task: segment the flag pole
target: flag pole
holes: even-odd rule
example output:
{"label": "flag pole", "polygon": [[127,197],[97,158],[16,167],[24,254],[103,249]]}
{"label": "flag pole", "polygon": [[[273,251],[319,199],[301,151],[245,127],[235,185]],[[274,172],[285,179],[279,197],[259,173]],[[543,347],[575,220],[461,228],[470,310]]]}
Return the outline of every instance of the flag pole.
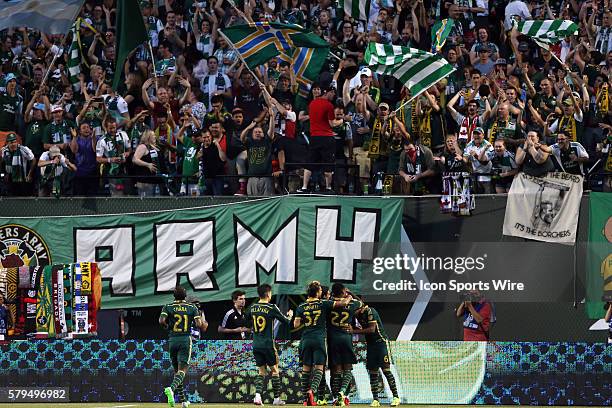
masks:
{"label": "flag pole", "polygon": [[152,61],[153,75],[155,79],[155,83],[156,91],[158,90],[158,82],[157,78],[156,71],[155,59],[153,50],[152,45],[150,39],[148,42],[148,47],[151,55]]}
{"label": "flag pole", "polygon": [[62,39],[62,40],[58,48],[58,52],[56,52],[44,76],[40,86],[42,88],[46,83],[48,79],[50,72],[59,56],[64,54],[64,50],[66,41],[68,36],[67,32]]}

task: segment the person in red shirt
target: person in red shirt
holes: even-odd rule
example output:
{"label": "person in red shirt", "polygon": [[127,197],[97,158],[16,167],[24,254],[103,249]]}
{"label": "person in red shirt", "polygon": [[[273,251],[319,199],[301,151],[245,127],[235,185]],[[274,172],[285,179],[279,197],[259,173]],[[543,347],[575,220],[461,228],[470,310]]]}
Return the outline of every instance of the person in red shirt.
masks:
{"label": "person in red shirt", "polygon": [[489,333],[492,314],[492,308],[490,303],[484,299],[479,292],[474,291],[469,293],[472,300],[466,300],[460,304],[456,311],[456,317],[463,319],[464,336],[464,341],[489,341]]}
{"label": "person in red shirt", "polygon": [[[335,163],[335,144],[334,133],[332,129],[332,124],[335,118],[334,107],[332,103],[336,95],[336,89],[331,84],[320,97],[316,98],[309,104],[310,130],[309,157],[308,162],[313,164],[324,163],[329,163],[330,167],[322,167],[325,174],[326,192],[333,192],[331,187],[333,170],[331,164]],[[320,169],[320,166],[311,166],[304,170],[303,187],[297,190],[298,193],[308,192],[308,185],[313,170]]]}

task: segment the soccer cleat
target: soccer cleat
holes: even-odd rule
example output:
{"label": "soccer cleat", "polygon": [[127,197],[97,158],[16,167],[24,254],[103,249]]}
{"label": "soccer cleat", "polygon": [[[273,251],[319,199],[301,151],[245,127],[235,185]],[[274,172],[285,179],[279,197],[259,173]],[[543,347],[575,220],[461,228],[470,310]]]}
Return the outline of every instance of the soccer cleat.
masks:
{"label": "soccer cleat", "polygon": [[370,407],[380,407],[381,405],[379,401],[375,399],[375,401],[374,399],[370,405]]}
{"label": "soccer cleat", "polygon": [[282,400],[278,397],[277,396],[274,400],[272,405],[278,406],[285,405],[285,401]]}
{"label": "soccer cleat", "polygon": [[338,397],[336,401],[336,406],[340,406],[342,407],[346,405],[345,402],[345,397],[343,393],[341,392],[340,392]]}
{"label": "soccer cleat", "polygon": [[174,394],[173,390],[169,387],[166,387],[164,390],[164,394],[166,395],[169,408],[170,407],[174,407],[175,405]]}
{"label": "soccer cleat", "polygon": [[344,402],[345,406],[349,406],[350,405],[350,401],[348,397],[349,396],[345,396],[344,398]]}
{"label": "soccer cleat", "polygon": [[320,406],[327,406],[328,404],[328,403],[327,399],[323,398],[325,399],[319,400],[317,401],[317,405]]}
{"label": "soccer cleat", "polygon": [[308,390],[307,395],[307,401],[308,406],[317,406],[317,405],[315,401],[314,394],[312,390]]}
{"label": "soccer cleat", "polygon": [[182,408],[188,408],[190,404],[190,402],[189,401],[185,401],[183,402],[182,403]]}
{"label": "soccer cleat", "polygon": [[395,407],[399,406],[401,402],[400,398],[396,397],[394,397],[390,405],[390,406]]}
{"label": "soccer cleat", "polygon": [[260,394],[258,393],[256,393],[255,396],[253,403],[256,405],[261,406],[263,405],[262,399]]}

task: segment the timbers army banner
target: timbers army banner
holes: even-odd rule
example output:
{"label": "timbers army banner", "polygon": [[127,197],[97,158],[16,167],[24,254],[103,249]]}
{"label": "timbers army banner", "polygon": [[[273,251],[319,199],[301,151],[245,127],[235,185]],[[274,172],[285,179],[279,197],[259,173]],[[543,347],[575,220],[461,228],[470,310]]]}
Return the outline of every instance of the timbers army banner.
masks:
{"label": "timbers army banner", "polygon": [[544,177],[533,177],[520,172],[513,182],[508,197],[502,234],[547,242],[569,244],[575,244],[580,206],[580,202],[583,190],[583,176],[566,173],[549,173]]}
{"label": "timbers army banner", "polygon": [[[102,273],[102,307],[106,309],[155,306],[171,301],[173,288],[179,282],[202,301],[228,300],[233,290],[240,288],[255,297],[257,284],[270,283],[277,294],[302,294],[308,282],[316,278],[324,283],[341,282],[358,285],[366,256],[362,254],[362,243],[398,243],[401,239],[403,200],[393,198],[340,198],[287,196],[226,205],[132,214],[33,218],[0,218],[0,263],[5,267],[32,266],[81,262],[96,262]],[[88,271],[80,271],[81,291],[87,291]],[[60,283],[59,273],[54,280]]]}
{"label": "timbers army banner", "polygon": [[598,319],[605,315],[604,302],[612,302],[612,193],[597,193],[591,192],[589,199],[590,212],[589,217],[589,241],[587,249],[586,311],[589,318]]}

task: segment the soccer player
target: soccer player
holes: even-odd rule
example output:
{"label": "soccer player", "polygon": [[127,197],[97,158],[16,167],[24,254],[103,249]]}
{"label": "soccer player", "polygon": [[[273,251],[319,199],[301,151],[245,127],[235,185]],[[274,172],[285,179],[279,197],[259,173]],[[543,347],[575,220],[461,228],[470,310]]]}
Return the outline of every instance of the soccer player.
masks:
{"label": "soccer player", "polygon": [[254,400],[254,405],[263,405],[261,394],[262,394],[264,382],[269,367],[271,375],[274,396],[273,405],[285,405],[285,402],[280,399],[281,387],[278,364],[279,364],[278,355],[274,341],[274,321],[276,319],[285,324],[290,324],[294,312],[290,309],[286,315],[282,314],[276,305],[270,303],[272,295],[272,287],[267,284],[262,284],[257,288],[259,301],[251,305],[247,310],[245,314],[246,322],[253,325],[253,351],[256,363],[259,373],[255,380],[255,384],[256,392]]}
{"label": "soccer player", "polygon": [[[332,375],[332,392],[336,399],[336,405],[341,406],[345,406],[348,401],[347,395],[352,378],[352,366],[357,360],[353,347],[351,323],[355,316],[355,312],[363,306],[362,302],[356,299],[352,299],[349,303],[344,306],[335,309],[328,315],[329,327],[329,333],[328,348],[330,364]],[[340,283],[334,283],[332,287],[332,296],[334,301],[341,301],[349,295],[344,285]]]}
{"label": "soccer player", "polygon": [[367,346],[366,353],[366,367],[369,373],[371,388],[373,396],[373,400],[370,406],[375,407],[380,407],[379,394],[384,390],[379,390],[379,369],[382,369],[383,374],[386,378],[393,395],[391,406],[399,406],[400,400],[395,379],[390,367],[391,361],[388,346],[388,338],[382,324],[379,314],[374,308],[365,305],[356,311],[356,317],[362,328],[352,330],[356,334],[364,334]]}
{"label": "soccer player", "polygon": [[[301,375],[301,385],[306,399],[305,406],[316,406],[315,397],[318,393],[318,389],[323,375],[323,369],[327,359],[326,346],[326,325],[328,313],[333,309],[347,306],[352,299],[350,295],[340,301],[321,300],[322,291],[321,284],[317,281],[312,281],[307,287],[307,301],[298,306],[293,327],[298,328],[303,324],[302,337],[300,343],[300,358],[303,368]],[[312,372],[312,379],[309,378]]]}
{"label": "soccer player", "polygon": [[191,334],[191,328],[194,323],[202,331],[206,331],[208,323],[201,318],[200,311],[192,304],[186,302],[186,291],[182,286],[177,286],[174,290],[174,302],[163,307],[159,319],[160,325],[169,331],[169,350],[173,368],[175,373],[171,385],[163,390],[169,406],[174,408],[175,404],[174,393],[177,393],[183,408],[189,407],[189,403],[186,399],[183,386],[183,382],[189,367],[191,356],[192,343]]}

